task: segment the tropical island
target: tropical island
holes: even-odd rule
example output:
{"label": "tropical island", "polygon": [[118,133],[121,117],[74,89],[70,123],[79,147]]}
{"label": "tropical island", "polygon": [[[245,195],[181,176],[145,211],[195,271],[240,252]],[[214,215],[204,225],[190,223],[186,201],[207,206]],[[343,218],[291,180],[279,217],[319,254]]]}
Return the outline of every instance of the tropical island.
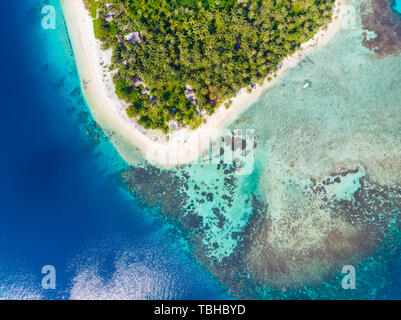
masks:
{"label": "tropical island", "polygon": [[296,52],[302,44],[311,39],[321,27],[326,26],[332,17],[334,0],[277,0],[263,1],[251,0],[247,1],[225,0],[218,1],[206,0],[201,1],[181,0],[170,1],[162,0],[83,0],[92,17],[95,37],[102,42],[103,49],[112,49],[112,57],[109,71],[113,73],[113,80],[117,97],[127,103],[126,114],[146,129],[159,129],[166,133],[173,127],[196,129],[223,104],[226,108],[230,108],[231,100],[241,88],[246,88],[250,91],[258,84],[271,80],[284,58]]}

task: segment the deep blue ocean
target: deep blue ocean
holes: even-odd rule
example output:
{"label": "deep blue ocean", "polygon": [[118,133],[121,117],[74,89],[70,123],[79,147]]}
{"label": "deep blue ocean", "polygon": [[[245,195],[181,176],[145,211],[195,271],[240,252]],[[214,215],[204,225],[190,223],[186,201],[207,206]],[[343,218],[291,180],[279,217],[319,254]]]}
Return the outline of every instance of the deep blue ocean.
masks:
{"label": "deep blue ocean", "polygon": [[[0,299],[40,298],[45,299],[92,298],[119,298],[214,299],[227,297],[224,288],[188,254],[179,236],[172,232],[153,214],[141,206],[120,187],[116,175],[125,165],[104,134],[95,124],[80,90],[80,84],[59,1],[24,0],[3,2],[4,17],[0,21],[3,45],[0,52],[2,64],[0,138],[3,151],[0,158]],[[43,30],[41,8],[48,3],[57,9],[57,30]],[[41,270],[44,265],[53,265],[56,269],[56,290],[43,290],[41,284],[42,277]]]}

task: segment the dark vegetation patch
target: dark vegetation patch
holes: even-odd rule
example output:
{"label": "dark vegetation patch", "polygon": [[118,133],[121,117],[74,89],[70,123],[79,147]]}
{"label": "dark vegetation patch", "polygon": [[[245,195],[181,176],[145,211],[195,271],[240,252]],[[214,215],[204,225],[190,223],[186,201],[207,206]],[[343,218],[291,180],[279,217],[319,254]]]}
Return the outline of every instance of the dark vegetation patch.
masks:
{"label": "dark vegetation patch", "polygon": [[364,35],[363,45],[374,52],[380,57],[397,54],[401,52],[401,17],[394,12],[391,8],[391,2],[388,0],[371,0],[363,3],[361,6],[361,12],[363,28],[366,30],[374,32],[377,36],[372,39],[368,39],[366,33]]}

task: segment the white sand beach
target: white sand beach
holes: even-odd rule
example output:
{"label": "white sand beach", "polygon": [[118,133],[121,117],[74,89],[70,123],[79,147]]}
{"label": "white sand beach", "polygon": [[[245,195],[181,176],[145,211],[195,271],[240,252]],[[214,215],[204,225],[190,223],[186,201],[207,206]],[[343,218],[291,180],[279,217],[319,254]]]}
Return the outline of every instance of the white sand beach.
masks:
{"label": "white sand beach", "polygon": [[209,137],[217,137],[223,129],[233,122],[236,118],[259,98],[285,71],[294,66],[314,48],[327,44],[341,28],[347,7],[343,4],[335,6],[333,13],[336,18],[327,26],[327,30],[320,30],[313,39],[303,44],[301,49],[293,55],[285,59],[275,78],[270,83],[266,80],[263,85],[257,85],[250,94],[243,88],[232,100],[232,104],[228,110],[223,105],[197,129],[193,130],[183,128],[167,135],[163,135],[144,129],[127,116],[125,112],[126,104],[117,98],[111,78],[111,73],[104,68],[110,64],[111,50],[105,51],[101,50],[101,45],[94,35],[92,20],[88,11],[86,11],[82,0],[61,0],[62,6],[77,65],[81,83],[86,81],[87,85],[83,91],[95,120],[105,131],[111,133],[111,140],[123,158],[130,164],[136,164],[138,160],[136,149],[140,151],[143,157],[151,163],[166,167],[190,163],[196,161],[204,148],[209,148]]}

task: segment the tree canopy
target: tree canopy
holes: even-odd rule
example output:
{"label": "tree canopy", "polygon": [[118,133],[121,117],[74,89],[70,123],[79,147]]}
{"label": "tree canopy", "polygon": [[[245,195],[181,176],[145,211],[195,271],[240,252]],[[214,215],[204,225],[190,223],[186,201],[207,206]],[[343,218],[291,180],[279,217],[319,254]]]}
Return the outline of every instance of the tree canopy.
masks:
{"label": "tree canopy", "polygon": [[[147,128],[168,130],[168,123],[174,120],[180,125],[195,128],[204,121],[202,114],[211,114],[226,100],[234,96],[240,89],[262,81],[271,73],[276,71],[280,62],[299,48],[302,43],[308,40],[331,19],[334,0],[267,0],[263,1],[209,0],[198,1],[186,0],[84,0],[94,19],[95,36],[103,41],[105,48],[113,47],[113,52],[111,69],[118,70],[114,77],[117,95],[131,105],[126,112],[131,117],[136,118],[140,124]],[[186,95],[186,84],[192,87],[197,101],[188,99]],[[125,38],[135,32],[139,36],[134,40]],[[147,88],[149,93],[141,94]]]}

